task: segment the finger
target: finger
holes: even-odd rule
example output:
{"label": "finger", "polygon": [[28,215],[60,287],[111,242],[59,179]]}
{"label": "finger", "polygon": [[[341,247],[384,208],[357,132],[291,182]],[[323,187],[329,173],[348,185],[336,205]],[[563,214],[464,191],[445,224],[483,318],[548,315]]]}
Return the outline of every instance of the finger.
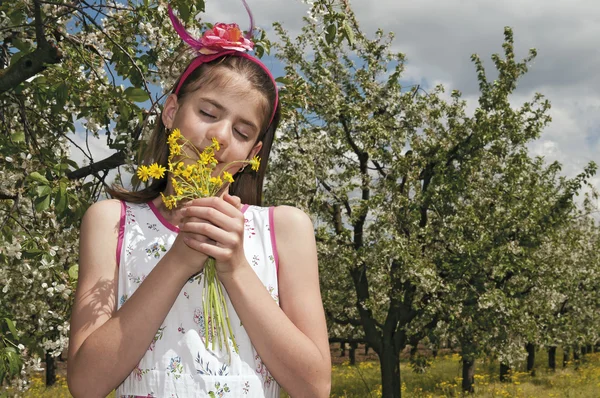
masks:
{"label": "finger", "polygon": [[238,245],[240,241],[237,234],[231,233],[211,224],[202,222],[203,223],[186,223],[182,224],[180,231],[200,235],[198,236],[203,236],[213,241],[217,244],[224,247],[234,247]]}
{"label": "finger", "polygon": [[208,198],[201,198],[195,199],[190,202],[181,210],[187,215],[185,212],[192,208],[199,207],[211,207],[220,211],[230,217],[239,217],[241,211],[233,205],[218,197],[210,197]]}
{"label": "finger", "polygon": [[237,196],[231,195],[229,193],[225,193],[223,197],[224,200],[228,203],[229,203],[236,208],[236,209],[241,210],[242,206],[241,198]]}
{"label": "finger", "polygon": [[216,242],[210,239],[205,236],[191,233],[186,233],[180,232],[184,242],[189,247],[197,251],[201,244],[216,244]]}
{"label": "finger", "polygon": [[231,257],[232,253],[231,249],[221,247],[205,243],[200,243],[197,250],[206,255],[214,258],[218,261],[222,261],[227,259]]}

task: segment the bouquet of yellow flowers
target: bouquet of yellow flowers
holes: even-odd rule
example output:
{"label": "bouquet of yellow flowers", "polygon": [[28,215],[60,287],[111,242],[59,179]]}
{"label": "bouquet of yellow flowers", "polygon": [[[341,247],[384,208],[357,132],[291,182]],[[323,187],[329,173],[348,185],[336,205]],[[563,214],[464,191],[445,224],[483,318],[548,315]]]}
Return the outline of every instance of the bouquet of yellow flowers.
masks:
{"label": "bouquet of yellow flowers", "polygon": [[[250,160],[241,160],[228,163],[217,176],[213,175],[218,162],[214,154],[220,150],[219,142],[213,138],[212,143],[201,152],[182,135],[179,129],[174,129],[168,137],[170,152],[168,160],[168,170],[171,174],[171,181],[174,193],[170,195],[161,194],[163,202],[168,209],[176,208],[179,203],[197,198],[215,196],[228,184],[234,181],[233,176],[226,170],[231,166],[237,164],[250,164],[253,170],[258,171],[260,164],[260,158],[256,156]],[[215,347],[215,340],[218,340],[220,349],[225,344],[230,355],[230,347],[227,341],[231,339],[234,350],[238,353],[238,348],[233,335],[222,285],[218,280],[214,258],[210,257],[204,266],[203,310],[206,346],[211,340],[213,351]],[[167,169],[155,163],[149,166],[141,165],[137,171],[137,176],[142,182],[146,182],[150,177],[156,179],[163,178]]]}

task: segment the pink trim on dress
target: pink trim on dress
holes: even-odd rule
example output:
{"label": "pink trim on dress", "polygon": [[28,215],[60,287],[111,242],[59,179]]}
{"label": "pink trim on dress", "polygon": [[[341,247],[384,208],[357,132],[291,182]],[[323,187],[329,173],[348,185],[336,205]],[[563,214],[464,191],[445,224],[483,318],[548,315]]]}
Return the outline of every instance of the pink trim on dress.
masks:
{"label": "pink trim on dress", "polygon": [[274,220],[274,207],[269,207],[269,226],[271,239],[273,252],[275,261],[277,275],[278,275],[279,261],[278,252],[277,250],[276,239],[274,223],[273,218]]}
{"label": "pink trim on dress", "polygon": [[249,207],[249,205],[248,204],[244,204],[241,209],[241,212],[244,213],[246,212]]}
{"label": "pink trim on dress", "polygon": [[118,240],[116,250],[116,263],[119,268],[120,265],[120,260],[122,248],[124,237],[124,232],[126,216],[126,205],[124,201],[121,201],[121,207],[120,220],[118,236]]}
{"label": "pink trim on dress", "polygon": [[172,231],[178,233],[180,232],[179,228],[175,226],[165,219],[154,204],[153,201],[149,201],[147,204],[161,223],[166,227]]}

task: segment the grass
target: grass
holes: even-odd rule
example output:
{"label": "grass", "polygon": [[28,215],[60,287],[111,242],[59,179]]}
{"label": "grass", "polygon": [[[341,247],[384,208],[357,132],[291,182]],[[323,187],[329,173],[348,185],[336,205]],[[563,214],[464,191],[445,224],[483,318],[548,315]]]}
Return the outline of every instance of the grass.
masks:
{"label": "grass", "polygon": [[[536,361],[537,375],[533,377],[519,369],[513,373],[511,382],[504,383],[498,382],[498,363],[489,361],[478,361],[475,376],[475,394],[469,397],[478,398],[506,397],[529,398],[553,397],[560,398],[597,398],[600,387],[600,353],[588,354],[585,360],[576,371],[572,363],[565,369],[559,369],[555,372],[545,370],[546,355],[540,352]],[[458,353],[436,358],[426,372],[420,374],[414,373],[406,362],[401,363],[402,386],[403,396],[418,398],[458,397],[462,395],[460,391],[461,379],[461,363]],[[381,385],[378,361],[363,361],[352,367],[346,362],[332,366],[332,397],[351,397],[372,398],[381,397]],[[49,389],[45,387],[42,373],[34,376],[31,381],[31,388],[21,396],[28,398],[64,398],[71,397],[68,391],[64,375],[57,375],[57,384]],[[283,392],[281,397],[288,397]],[[9,392],[9,396],[17,395]]]}
{"label": "grass", "polygon": [[[534,378],[524,371],[513,371],[511,383],[498,381],[499,368],[498,363],[479,361],[475,374],[475,394],[469,396],[475,398],[509,397],[526,398],[554,397],[567,398],[598,398],[600,388],[600,353],[586,355],[586,361],[576,371],[572,363],[565,369],[559,369],[554,372],[545,369],[546,355],[538,355],[536,363],[537,374]],[[438,357],[423,374],[414,373],[407,363],[401,362],[402,390],[403,396],[419,398],[461,397],[462,368],[459,354],[454,354],[442,357]],[[353,367],[345,363],[333,366],[332,387],[332,397],[382,397],[378,362],[362,362]]]}

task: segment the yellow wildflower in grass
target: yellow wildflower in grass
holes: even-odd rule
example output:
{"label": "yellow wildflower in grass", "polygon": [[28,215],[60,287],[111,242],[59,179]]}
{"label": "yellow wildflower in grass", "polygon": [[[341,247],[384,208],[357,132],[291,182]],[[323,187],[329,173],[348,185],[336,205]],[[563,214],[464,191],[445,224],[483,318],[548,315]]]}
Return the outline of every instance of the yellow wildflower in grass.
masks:
{"label": "yellow wildflower in grass", "polygon": [[[220,173],[215,173],[215,168],[218,163],[214,152],[220,150],[220,143],[213,137],[212,144],[200,151],[183,136],[179,129],[174,129],[167,139],[170,151],[168,161],[168,168],[174,193],[170,195],[160,194],[166,209],[175,209],[179,203],[201,197],[208,197],[217,195],[223,188],[225,183],[229,184],[234,181],[233,175],[225,170],[235,165],[251,164],[253,170],[258,170],[260,165],[260,158],[256,156],[251,160],[242,160],[230,162],[223,167]],[[207,346],[212,343],[212,349],[215,350],[215,339],[221,349],[224,345],[230,353],[230,340],[236,352],[238,348],[233,335],[222,286],[217,277],[214,258],[209,258],[206,263],[203,272],[204,287],[203,292],[203,305],[204,319],[215,319],[205,330],[205,342]],[[157,179],[163,178],[167,169],[155,163],[149,166],[141,165],[138,169],[137,174],[140,179],[145,182],[151,177]],[[209,339],[209,335],[218,337]]]}
{"label": "yellow wildflower in grass", "polygon": [[148,180],[149,176],[149,169],[147,166],[143,165],[138,168],[137,173],[138,178],[143,182],[145,182]]}

